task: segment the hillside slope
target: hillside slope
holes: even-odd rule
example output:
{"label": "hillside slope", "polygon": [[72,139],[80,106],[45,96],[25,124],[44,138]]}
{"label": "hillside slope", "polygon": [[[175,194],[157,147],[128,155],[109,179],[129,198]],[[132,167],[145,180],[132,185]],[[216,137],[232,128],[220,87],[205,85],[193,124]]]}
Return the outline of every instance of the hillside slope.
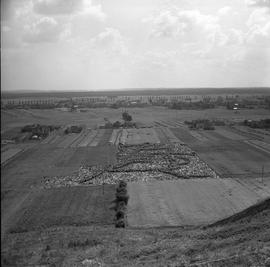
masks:
{"label": "hillside slope", "polygon": [[223,266],[267,266],[270,253],[270,217],[269,198],[259,204],[242,212],[235,216],[206,228],[190,227],[135,229],[116,229],[110,226],[72,227],[60,227],[18,234],[9,234],[2,244],[2,266],[50,265],[63,266],[86,266],[87,262],[91,266],[176,266]]}

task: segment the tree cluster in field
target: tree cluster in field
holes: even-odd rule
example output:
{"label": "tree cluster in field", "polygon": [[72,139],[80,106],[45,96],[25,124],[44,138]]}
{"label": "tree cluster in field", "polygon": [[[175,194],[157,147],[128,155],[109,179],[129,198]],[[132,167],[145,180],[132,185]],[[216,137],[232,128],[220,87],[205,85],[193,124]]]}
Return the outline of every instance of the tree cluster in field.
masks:
{"label": "tree cluster in field", "polygon": [[132,120],[132,116],[126,111],[122,113],[122,117],[125,122],[131,122]]}
{"label": "tree cluster in field", "polygon": [[[186,124],[188,125],[190,129],[200,129],[209,130],[213,130],[216,128],[212,125],[214,125],[213,121],[212,121],[205,119],[197,119],[199,120],[185,121],[185,125]],[[219,121],[218,125],[222,125]]]}
{"label": "tree cluster in field", "polygon": [[34,124],[32,125],[27,125],[23,127],[22,126],[21,132],[23,133],[27,133],[25,132],[31,133],[30,139],[36,136],[39,138],[43,138],[47,137],[50,132],[52,131],[60,128],[60,126],[46,125]]}
{"label": "tree cluster in field", "polygon": [[68,127],[67,127],[64,132],[66,133],[64,134],[75,133],[80,133],[82,130],[82,126],[73,125]]}
{"label": "tree cluster in field", "polygon": [[121,180],[120,181],[116,190],[116,198],[114,202],[115,202],[115,226],[117,228],[125,228],[127,225],[127,203],[128,205],[129,196],[127,192],[127,184],[125,181]]}
{"label": "tree cluster in field", "polygon": [[136,127],[136,123],[134,122],[132,122],[132,116],[126,111],[122,113],[122,118],[124,122],[122,123],[119,121],[113,122],[115,123],[110,122],[107,118],[104,118],[104,119],[106,122],[104,126],[100,126],[100,128],[110,129],[127,128],[132,128]]}
{"label": "tree cluster in field", "polygon": [[244,120],[243,124],[252,128],[269,129],[270,129],[270,119],[263,119],[258,121],[250,120]]}
{"label": "tree cluster in field", "polygon": [[128,128],[136,128],[136,123],[134,122],[126,122],[122,123],[118,121],[117,121],[113,123],[109,122],[106,122],[104,126],[101,126],[98,128],[103,129],[111,129]]}

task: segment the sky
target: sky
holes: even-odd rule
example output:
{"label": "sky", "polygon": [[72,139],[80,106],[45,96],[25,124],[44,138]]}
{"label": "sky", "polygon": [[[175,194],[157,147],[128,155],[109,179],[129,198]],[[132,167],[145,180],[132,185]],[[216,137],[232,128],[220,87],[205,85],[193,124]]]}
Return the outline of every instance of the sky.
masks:
{"label": "sky", "polygon": [[103,90],[133,88],[158,88],[174,87],[178,88],[197,87],[255,87],[270,86],[270,0],[124,0],[1,0],[1,91],[22,90]]}

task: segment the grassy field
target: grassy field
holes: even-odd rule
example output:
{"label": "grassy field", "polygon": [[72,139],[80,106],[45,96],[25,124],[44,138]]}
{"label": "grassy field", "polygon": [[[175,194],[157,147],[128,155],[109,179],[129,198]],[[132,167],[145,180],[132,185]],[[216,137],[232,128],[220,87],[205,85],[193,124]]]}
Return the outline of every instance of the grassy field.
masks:
{"label": "grassy field", "polygon": [[[23,126],[26,124],[32,123],[64,125],[72,125],[75,121],[77,125],[84,124],[90,127],[94,127],[101,123],[104,123],[104,118],[107,118],[112,121],[120,120],[122,117],[122,109],[97,108],[95,109],[91,109],[87,112],[68,112],[56,110],[25,110],[21,109],[17,110],[2,110],[1,115],[1,131],[6,131],[11,128],[16,127]],[[156,122],[162,121],[171,125],[187,120],[202,119],[214,119],[235,120],[237,121],[247,119],[251,119],[255,120],[269,117],[269,111],[264,109],[246,110],[242,110],[238,113],[235,113],[231,110],[223,109],[193,110],[173,110],[162,107],[148,107],[146,108],[129,108],[125,109],[132,115],[133,120],[147,126],[153,125],[154,126]]]}
{"label": "grassy field", "polygon": [[243,183],[243,182],[231,179],[193,179],[189,180],[167,181],[162,181],[150,183],[128,183],[128,191],[130,195],[130,199],[128,211],[128,217],[129,225],[133,227],[151,227],[208,224],[230,216],[254,204],[270,195],[270,179],[264,184],[254,180]]}
{"label": "grassy field", "polygon": [[216,127],[218,130],[210,131],[192,131],[196,133],[191,134],[188,128],[173,128],[172,130],[176,136],[182,140],[196,152],[197,152],[201,159],[211,166],[222,177],[260,177],[262,174],[262,169],[263,167],[265,176],[270,177],[270,158],[268,152],[251,145],[246,142],[249,138],[231,131],[229,127]]}
{"label": "grassy field", "polygon": [[24,200],[32,191],[35,187],[39,187],[45,177],[65,175],[69,175],[78,170],[80,166],[85,164],[87,165],[106,164],[115,161],[115,147],[107,145],[95,147],[75,148],[59,148],[52,145],[35,145],[17,156],[14,160],[10,161],[6,165],[2,167],[1,176],[1,210],[2,214],[1,227],[1,233],[4,233],[8,227],[13,225],[16,216],[20,209],[20,205]]}
{"label": "grassy field", "polygon": [[85,187],[55,188],[33,192],[24,200],[19,212],[16,215],[16,219],[13,225],[9,230],[11,232],[18,232],[18,233],[27,231],[58,226],[69,226],[67,225],[83,226],[95,224],[100,225],[108,225],[113,224],[114,211],[110,208],[114,199],[115,189],[115,185],[106,185],[103,187],[94,187],[96,186]]}
{"label": "grassy field", "polygon": [[[242,266],[246,267],[257,266],[267,266],[266,262],[269,262],[270,246],[270,206],[268,200],[235,221],[208,228],[192,227],[136,229],[116,229],[112,226],[60,227],[55,227],[48,229],[8,235],[2,248],[1,260],[2,266],[82,266],[117,266],[121,267],[128,266],[195,266],[211,266],[215,267],[234,266]],[[263,205],[263,209],[259,208]]]}

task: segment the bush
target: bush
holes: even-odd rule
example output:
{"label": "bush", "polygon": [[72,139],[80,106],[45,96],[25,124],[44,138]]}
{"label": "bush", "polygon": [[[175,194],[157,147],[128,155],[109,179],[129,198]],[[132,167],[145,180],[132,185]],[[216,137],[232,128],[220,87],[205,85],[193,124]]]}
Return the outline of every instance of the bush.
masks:
{"label": "bush", "polygon": [[127,219],[126,212],[127,208],[126,208],[129,198],[129,196],[127,192],[127,184],[125,181],[121,180],[119,183],[118,187],[116,189],[116,197],[115,204],[116,202],[115,211],[116,211],[115,218],[115,227],[118,228],[124,228],[127,224]]}

